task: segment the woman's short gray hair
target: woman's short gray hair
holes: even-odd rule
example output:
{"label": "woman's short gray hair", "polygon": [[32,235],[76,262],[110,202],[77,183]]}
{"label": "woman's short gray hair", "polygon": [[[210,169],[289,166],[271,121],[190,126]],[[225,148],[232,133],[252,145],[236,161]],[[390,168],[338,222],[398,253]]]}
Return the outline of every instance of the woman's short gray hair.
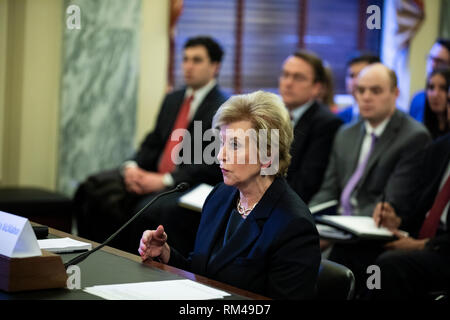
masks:
{"label": "woman's short gray hair", "polygon": [[224,125],[228,125],[234,122],[242,121],[246,120],[252,123],[252,127],[258,132],[262,129],[267,129],[267,151],[272,151],[271,129],[278,129],[279,139],[278,151],[279,155],[279,168],[275,176],[286,176],[291,159],[290,150],[293,139],[293,129],[289,114],[285,106],[280,97],[272,93],[261,91],[257,91],[252,93],[232,96],[218,109],[213,119],[213,128],[218,128]]}

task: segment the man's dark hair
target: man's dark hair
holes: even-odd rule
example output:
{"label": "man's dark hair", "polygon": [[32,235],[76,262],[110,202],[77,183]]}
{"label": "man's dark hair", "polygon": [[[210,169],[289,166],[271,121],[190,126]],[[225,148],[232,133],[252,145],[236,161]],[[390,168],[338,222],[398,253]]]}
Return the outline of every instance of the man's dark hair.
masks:
{"label": "man's dark hair", "polygon": [[351,55],[346,64],[346,68],[354,64],[362,62],[366,62],[368,64],[378,63],[381,62],[379,56],[373,54],[368,52],[357,52],[352,55]]}
{"label": "man's dark hair", "polygon": [[393,90],[397,88],[398,86],[398,81],[397,76],[395,71],[390,68],[388,68],[388,73],[390,80],[391,90]]}
{"label": "man's dark hair", "polygon": [[204,46],[206,49],[211,62],[215,62],[220,63],[222,60],[224,53],[223,49],[222,48],[217,41],[216,41],[210,37],[206,36],[200,36],[196,37],[190,38],[185,42],[184,49],[191,47],[200,46]]}
{"label": "man's dark hair", "polygon": [[309,64],[313,69],[314,73],[314,82],[317,83],[317,82],[324,83],[326,80],[326,74],[324,66],[322,61],[315,53],[304,50],[298,50],[291,56],[297,57],[303,60]]}
{"label": "man's dark hair", "polygon": [[446,48],[449,52],[450,54],[450,39],[440,38],[438,38],[435,43],[437,43]]}

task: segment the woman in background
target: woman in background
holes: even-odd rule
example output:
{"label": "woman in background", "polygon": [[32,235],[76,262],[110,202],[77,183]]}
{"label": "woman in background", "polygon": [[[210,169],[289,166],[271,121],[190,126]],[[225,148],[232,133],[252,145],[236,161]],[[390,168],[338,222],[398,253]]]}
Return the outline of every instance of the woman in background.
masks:
{"label": "woman in background", "polygon": [[447,96],[450,85],[450,69],[446,68],[444,69],[440,68],[433,71],[427,79],[426,94],[426,101],[424,117],[424,124],[427,128],[434,139],[443,135],[450,131],[450,125],[448,121],[447,100]]}

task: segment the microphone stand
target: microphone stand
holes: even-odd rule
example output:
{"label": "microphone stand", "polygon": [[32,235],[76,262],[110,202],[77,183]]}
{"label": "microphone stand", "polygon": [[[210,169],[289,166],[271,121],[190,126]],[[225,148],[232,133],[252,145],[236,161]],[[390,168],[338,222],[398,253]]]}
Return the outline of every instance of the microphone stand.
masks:
{"label": "microphone stand", "polygon": [[161,193],[156,196],[150,201],[140,210],[121,227],[113,234],[106,240],[101,244],[95,248],[89,251],[83,253],[75,257],[69,261],[64,264],[65,269],[72,265],[80,263],[90,255],[99,250],[105,246],[111,241],[125,228],[132,222],[144,211],[152,204],[161,197],[175,192],[180,192],[185,190],[189,187],[189,183],[183,182],[178,184],[174,189]]}

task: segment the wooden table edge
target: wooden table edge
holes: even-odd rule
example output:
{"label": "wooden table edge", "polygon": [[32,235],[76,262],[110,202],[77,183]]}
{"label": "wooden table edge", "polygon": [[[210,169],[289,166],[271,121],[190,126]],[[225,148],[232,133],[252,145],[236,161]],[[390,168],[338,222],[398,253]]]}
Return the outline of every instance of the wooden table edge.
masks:
{"label": "wooden table edge", "polygon": [[[179,269],[178,268],[154,261],[147,260],[143,262],[140,256],[129,253],[109,246],[104,246],[101,250],[136,262],[141,263],[147,267],[160,269],[203,284],[238,295],[255,300],[271,300],[270,298],[242,289],[230,285],[195,274],[185,270]],[[67,237],[86,242],[91,243],[93,248],[94,248],[100,245],[99,243],[74,235],[49,227],[49,233],[58,237]],[[40,225],[33,222],[32,225]]]}

